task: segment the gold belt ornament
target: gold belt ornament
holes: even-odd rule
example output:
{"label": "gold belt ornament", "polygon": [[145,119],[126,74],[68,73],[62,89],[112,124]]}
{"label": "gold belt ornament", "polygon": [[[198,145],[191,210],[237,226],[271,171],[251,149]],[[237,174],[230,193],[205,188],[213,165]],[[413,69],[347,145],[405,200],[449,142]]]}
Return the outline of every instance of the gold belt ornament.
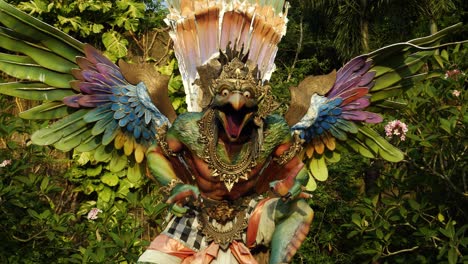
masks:
{"label": "gold belt ornament", "polygon": [[[246,197],[247,199],[238,200],[234,203],[230,203],[226,201],[217,201],[209,199],[204,199],[201,203],[201,213],[199,214],[201,226],[199,228],[205,236],[208,243],[212,241],[218,244],[223,250],[227,249],[232,241],[237,240],[242,240],[242,235],[247,227],[248,226],[248,222],[246,210],[251,199],[251,197]],[[229,228],[228,225],[232,225]]]}

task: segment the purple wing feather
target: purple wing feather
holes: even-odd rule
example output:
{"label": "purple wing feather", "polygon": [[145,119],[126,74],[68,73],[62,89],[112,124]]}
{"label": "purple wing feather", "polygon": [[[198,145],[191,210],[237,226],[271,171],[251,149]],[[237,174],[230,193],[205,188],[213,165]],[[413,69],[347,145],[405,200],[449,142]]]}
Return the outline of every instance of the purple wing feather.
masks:
{"label": "purple wing feather", "polygon": [[[136,139],[136,142],[145,145],[151,144],[156,137],[156,127],[169,122],[165,116],[152,104],[145,86],[141,83],[136,86],[130,84],[124,77],[119,68],[90,45],[85,45],[84,49],[86,57],[81,57],[77,58],[77,63],[80,69],[73,69],[72,74],[77,80],[71,82],[72,88],[82,94],[70,96],[63,99],[63,102],[67,105],[74,108],[92,108],[88,114],[83,117],[86,122],[95,122],[96,131],[108,131],[103,134],[102,142],[111,142],[117,134],[109,130],[121,129],[130,132],[127,137]],[[96,120],[109,119],[108,111],[112,111],[113,122],[100,122]],[[110,127],[102,127],[107,123]],[[145,112],[144,116],[138,113]]]}
{"label": "purple wing feather", "polygon": [[348,110],[352,110],[363,109],[369,106],[370,104],[370,102],[368,98],[364,97],[356,100],[347,104],[342,107],[343,111]]}
{"label": "purple wing feather", "polygon": [[[358,86],[362,86],[361,87],[365,86],[369,86],[373,80],[376,74],[376,72],[368,72],[363,75],[362,74],[361,80],[358,84]],[[368,88],[371,89],[371,87]],[[373,84],[372,85],[373,87]]]}
{"label": "purple wing feather", "polygon": [[[368,60],[366,56],[360,56],[353,59],[340,69],[337,73],[335,83],[325,97],[318,99],[320,95],[314,95],[315,101],[311,103],[311,108],[317,108],[310,113],[316,113],[316,116],[312,117],[306,115],[299,123],[292,127],[293,130],[299,130],[302,138],[311,143],[313,139],[332,136],[339,139],[345,140],[344,134],[349,133],[357,133],[357,126],[352,122],[373,123],[377,123],[382,122],[382,117],[377,114],[363,110],[370,105],[369,94],[369,90],[374,84],[375,72],[368,72],[372,65],[372,61]],[[308,121],[303,121],[308,118]]]}

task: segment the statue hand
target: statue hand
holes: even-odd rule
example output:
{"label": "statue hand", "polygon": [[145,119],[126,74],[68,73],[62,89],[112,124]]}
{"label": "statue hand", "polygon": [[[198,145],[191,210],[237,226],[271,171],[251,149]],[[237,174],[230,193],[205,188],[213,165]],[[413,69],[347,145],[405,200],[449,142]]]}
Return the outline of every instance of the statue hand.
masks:
{"label": "statue hand", "polygon": [[191,198],[197,200],[200,193],[198,187],[193,185],[185,184],[179,184],[173,188],[169,197],[166,202],[170,205],[171,212],[175,215],[179,217],[183,216],[187,212],[187,208],[184,206]]}
{"label": "statue hand", "polygon": [[296,198],[300,193],[301,195],[302,188],[301,184],[297,181],[293,180],[283,179],[284,180],[279,180],[271,182],[270,184],[270,188],[272,192],[276,195],[281,197],[285,199],[292,199]]}

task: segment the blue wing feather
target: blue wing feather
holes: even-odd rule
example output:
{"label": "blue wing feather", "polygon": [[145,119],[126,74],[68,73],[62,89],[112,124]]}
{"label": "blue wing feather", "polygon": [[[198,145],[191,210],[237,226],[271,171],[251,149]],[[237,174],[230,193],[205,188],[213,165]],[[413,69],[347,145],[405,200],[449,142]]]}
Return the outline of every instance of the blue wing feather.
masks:
{"label": "blue wing feather", "polygon": [[142,82],[134,86],[127,82],[117,67],[99,52],[90,46],[86,44],[85,49],[86,58],[81,58],[80,63],[85,68],[74,72],[79,81],[74,81],[74,87],[78,88],[82,93],[64,99],[64,102],[71,107],[80,108],[95,107],[85,118],[85,122],[97,122],[93,129],[93,134],[97,135],[104,132],[103,139],[103,144],[108,144],[115,138],[116,132],[121,127],[128,132],[140,143],[147,145],[152,144],[156,137],[156,131],[147,127],[158,127],[165,123],[169,123],[169,121],[154,105],[151,100],[146,87]]}

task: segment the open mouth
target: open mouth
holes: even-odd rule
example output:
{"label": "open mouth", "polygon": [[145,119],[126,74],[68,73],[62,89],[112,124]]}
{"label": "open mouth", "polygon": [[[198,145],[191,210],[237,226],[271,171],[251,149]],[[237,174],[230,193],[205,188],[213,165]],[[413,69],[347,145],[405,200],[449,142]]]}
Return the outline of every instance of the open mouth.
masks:
{"label": "open mouth", "polygon": [[225,107],[217,111],[222,124],[229,139],[229,140],[233,141],[237,140],[240,136],[244,127],[248,122],[254,113],[245,109],[241,109],[240,111],[236,111],[230,107]]}

